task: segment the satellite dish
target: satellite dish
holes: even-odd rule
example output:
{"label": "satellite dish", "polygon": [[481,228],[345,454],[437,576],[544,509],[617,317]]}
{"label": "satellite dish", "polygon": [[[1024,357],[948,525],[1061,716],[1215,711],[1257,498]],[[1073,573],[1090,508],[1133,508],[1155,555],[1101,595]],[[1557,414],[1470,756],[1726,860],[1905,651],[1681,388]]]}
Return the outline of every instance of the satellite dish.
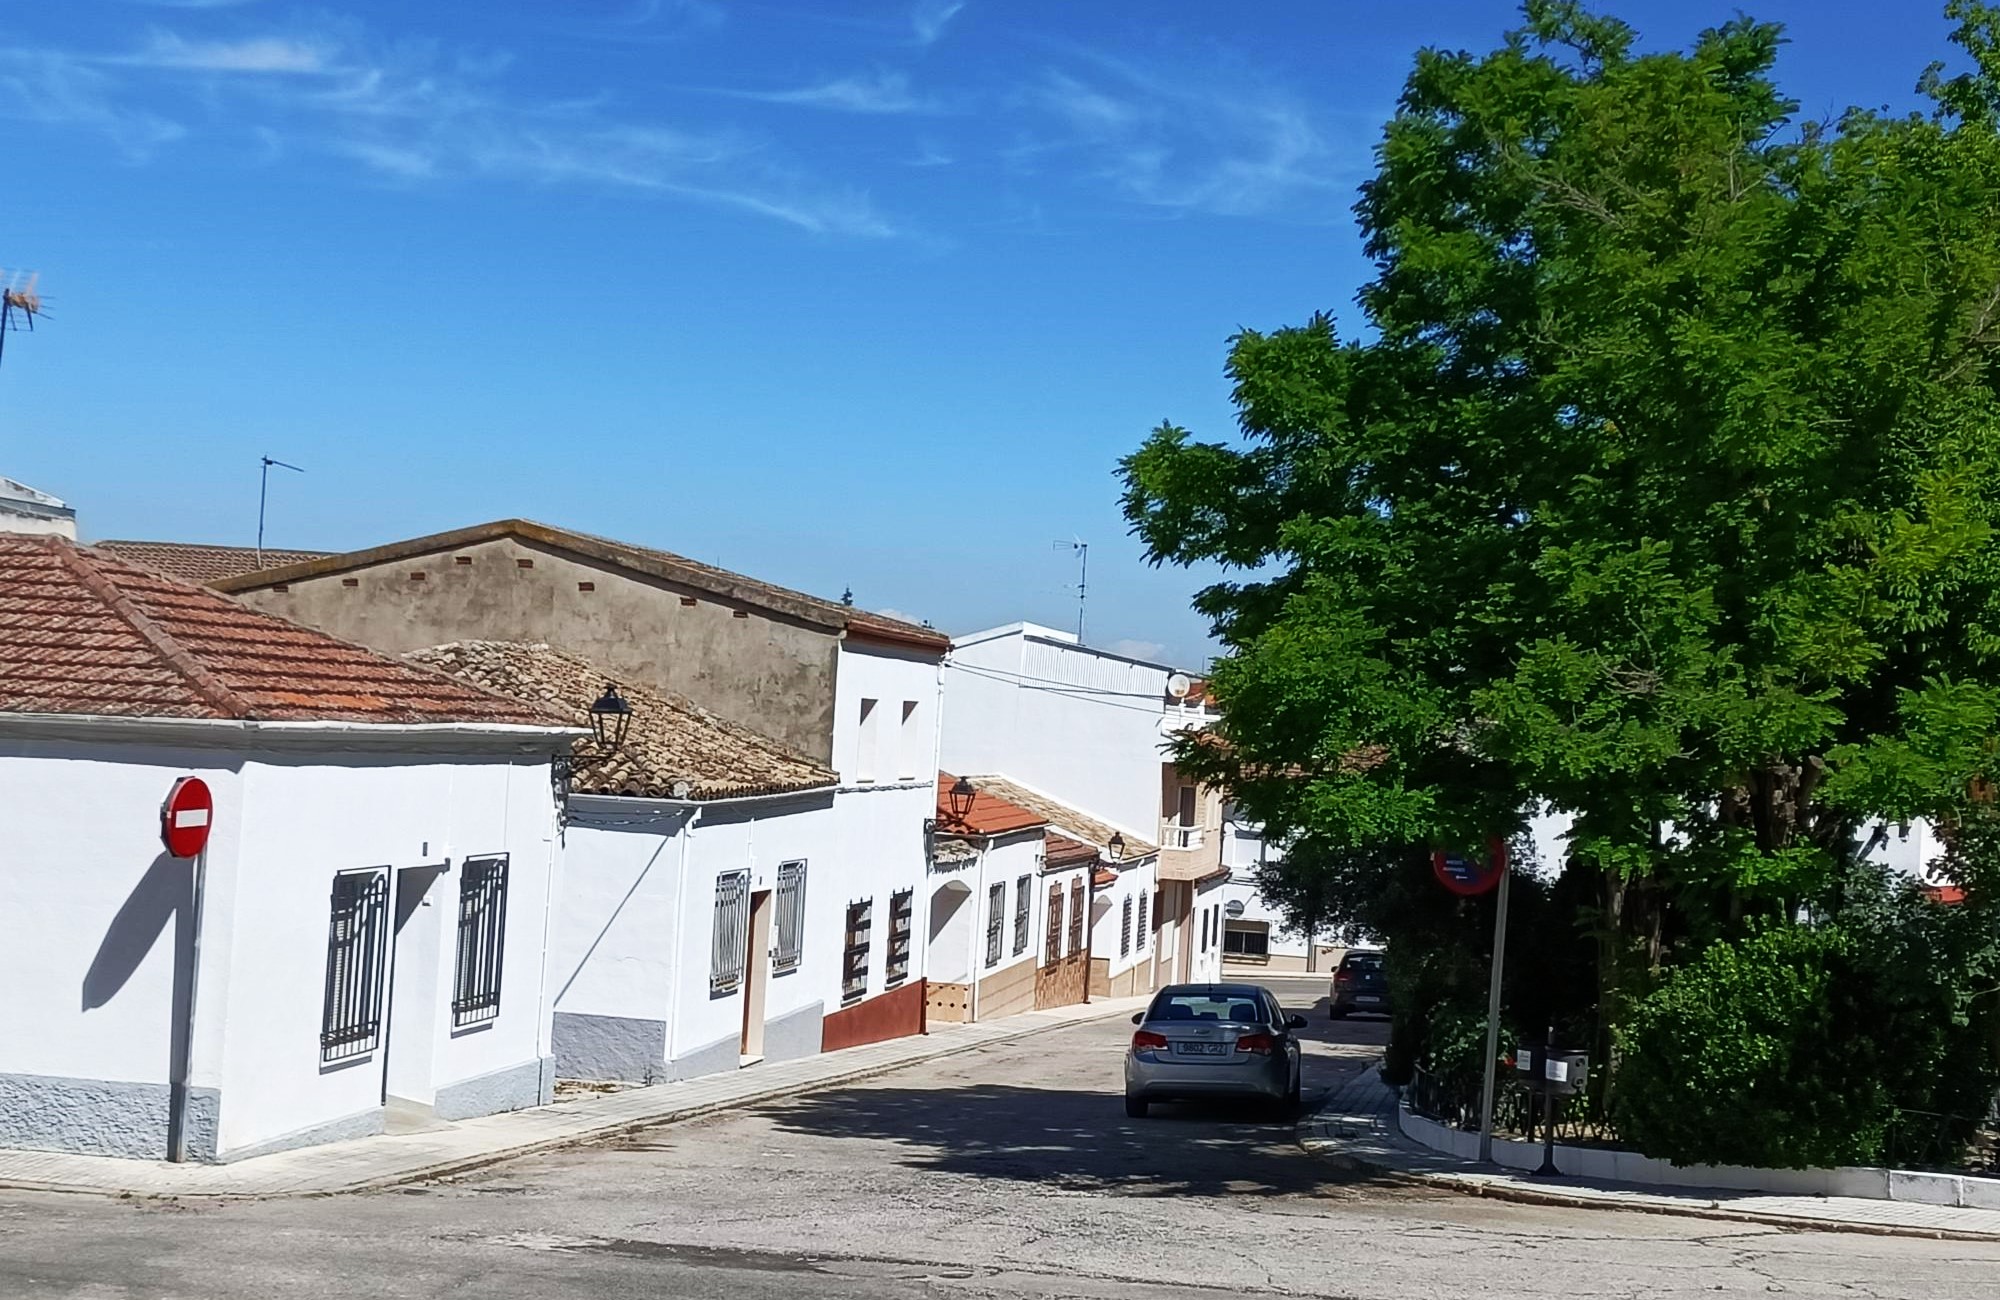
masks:
{"label": "satellite dish", "polygon": [[1184,673],[1175,672],[1167,679],[1167,691],[1175,700],[1186,700],[1193,687],[1192,679]]}

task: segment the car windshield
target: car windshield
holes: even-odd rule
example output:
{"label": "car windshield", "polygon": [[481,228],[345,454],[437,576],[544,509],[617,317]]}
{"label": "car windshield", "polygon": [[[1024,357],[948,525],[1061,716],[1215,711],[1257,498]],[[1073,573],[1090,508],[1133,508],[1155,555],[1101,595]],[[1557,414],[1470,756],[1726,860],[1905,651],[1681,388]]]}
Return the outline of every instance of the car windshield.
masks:
{"label": "car windshield", "polygon": [[1161,995],[1152,1005],[1147,1018],[1154,1021],[1193,1021],[1247,1023],[1263,1023],[1265,1019],[1257,997],[1249,990],[1218,989]]}
{"label": "car windshield", "polygon": [[1378,953],[1357,953],[1347,955],[1343,961],[1343,965],[1350,969],[1363,973],[1377,973],[1383,969],[1383,956]]}

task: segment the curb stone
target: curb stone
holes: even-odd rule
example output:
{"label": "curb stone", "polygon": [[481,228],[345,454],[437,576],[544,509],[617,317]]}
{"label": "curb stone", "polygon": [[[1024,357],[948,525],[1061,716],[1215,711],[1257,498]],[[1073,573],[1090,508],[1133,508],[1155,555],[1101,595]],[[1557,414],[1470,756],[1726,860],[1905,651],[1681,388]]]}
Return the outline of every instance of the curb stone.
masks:
{"label": "curb stone", "polygon": [[1370,1136],[1364,1129],[1378,1130],[1377,1146],[1408,1146],[1412,1157],[1443,1162],[1450,1158],[1417,1146],[1399,1133],[1382,1133],[1386,1109],[1368,1113],[1367,1119],[1341,1104],[1359,1089],[1353,1086],[1381,1067],[1378,1062],[1366,1064],[1295,1125],[1295,1140],[1305,1153],[1341,1169],[1372,1174],[1399,1185],[1431,1188],[1465,1196],[1529,1205],[1613,1212],[1633,1212],[1771,1227],[1790,1232],[1838,1232],[1857,1235],[1987,1243],[2000,1242],[2000,1233],[1807,1217],[1673,1201],[1617,1194],[1580,1195],[1560,1190],[1469,1178],[1479,1167],[1451,1160],[1463,1172],[1402,1168],[1388,1149],[1365,1153],[1353,1149],[1356,1141]]}

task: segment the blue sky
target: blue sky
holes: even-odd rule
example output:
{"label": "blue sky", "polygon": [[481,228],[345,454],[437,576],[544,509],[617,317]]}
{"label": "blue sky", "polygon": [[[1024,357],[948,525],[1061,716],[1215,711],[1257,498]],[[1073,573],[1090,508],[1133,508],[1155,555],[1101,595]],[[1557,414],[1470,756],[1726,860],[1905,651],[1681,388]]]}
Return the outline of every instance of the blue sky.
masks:
{"label": "blue sky", "polygon": [[[1322,308],[1351,325],[1353,291],[1367,276],[1349,208],[1415,48],[1491,48],[1517,15],[1506,0],[1281,0],[1254,7],[1154,0],[938,0],[735,5],[705,0],[492,0],[476,6],[368,3],[305,8],[268,0],[71,0],[13,8],[0,39],[0,109],[9,197],[0,267],[37,270],[51,317],[40,334],[10,337],[0,378],[0,470],[75,503],[86,535],[251,543],[261,454],[308,467],[273,479],[270,544],[344,549],[515,514],[661,547],[960,632],[1018,618],[1073,622],[1074,561],[1051,544],[1077,535],[1091,543],[1091,641],[1193,665],[1209,652],[1189,573],[1146,569],[1118,514],[1114,463],[1164,417],[1219,438],[1233,428],[1221,361],[1231,331],[1293,323]],[[1947,47],[1937,4],[1746,3],[1791,30],[1782,76],[1807,113],[1911,102],[1917,72]],[[1655,45],[1678,45],[1737,4],[1611,3]]]}

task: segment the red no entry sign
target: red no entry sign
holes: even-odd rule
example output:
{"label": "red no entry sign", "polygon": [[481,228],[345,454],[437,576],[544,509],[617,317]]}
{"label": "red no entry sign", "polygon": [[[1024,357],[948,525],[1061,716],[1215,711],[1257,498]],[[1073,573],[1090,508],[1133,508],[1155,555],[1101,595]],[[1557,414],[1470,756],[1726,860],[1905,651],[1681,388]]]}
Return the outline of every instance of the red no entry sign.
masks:
{"label": "red no entry sign", "polygon": [[1447,890],[1462,897],[1476,896],[1488,892],[1498,884],[1507,868],[1507,852],[1504,840],[1496,836],[1489,841],[1488,852],[1483,858],[1478,854],[1452,850],[1434,850],[1432,857],[1434,873]]}
{"label": "red no entry sign", "polygon": [[197,777],[183,777],[176,781],[162,809],[162,839],[169,855],[178,858],[191,858],[199,855],[208,841],[213,814],[212,796],[205,782]]}

